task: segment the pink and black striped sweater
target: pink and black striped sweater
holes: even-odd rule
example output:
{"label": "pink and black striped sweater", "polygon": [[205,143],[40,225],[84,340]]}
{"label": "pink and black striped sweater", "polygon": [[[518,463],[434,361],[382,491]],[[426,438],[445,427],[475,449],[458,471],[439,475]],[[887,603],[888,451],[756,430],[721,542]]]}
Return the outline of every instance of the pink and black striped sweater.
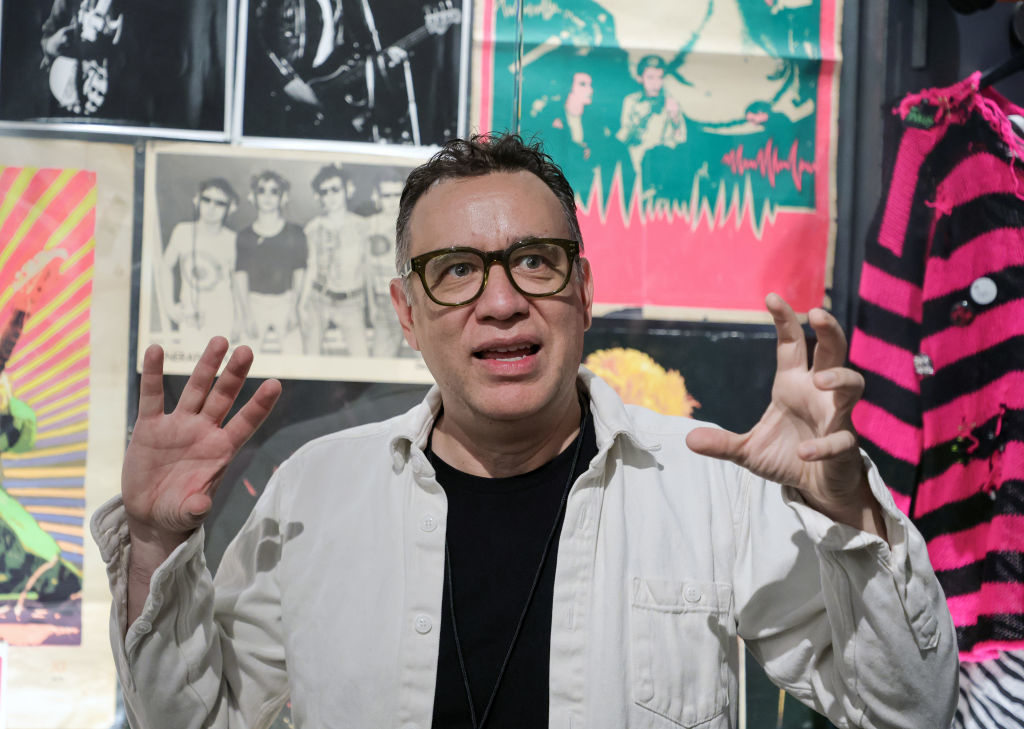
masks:
{"label": "pink and black striped sweater", "polygon": [[979,73],[949,88],[928,90],[908,97],[898,107],[904,128],[877,237],[868,244],[862,271],[857,326],[852,337],[850,359],[866,378],[865,395],[852,414],[864,445],[883,473],[899,506],[911,516],[927,540],[931,560],[944,589],[957,630],[962,660],[975,661],[993,657],[998,649],[1024,649],[1024,141],[1014,129],[1012,117],[1024,112],[993,91],[979,91]]}

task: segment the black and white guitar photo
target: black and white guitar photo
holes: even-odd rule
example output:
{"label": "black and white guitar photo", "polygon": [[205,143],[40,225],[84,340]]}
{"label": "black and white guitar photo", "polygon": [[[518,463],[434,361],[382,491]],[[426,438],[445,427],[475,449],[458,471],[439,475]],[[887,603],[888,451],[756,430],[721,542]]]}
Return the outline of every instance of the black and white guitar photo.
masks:
{"label": "black and white guitar photo", "polygon": [[[458,30],[463,22],[463,9],[449,0],[409,13],[404,5],[398,18],[385,3],[366,0],[256,0],[251,19],[246,88],[246,121],[244,133],[258,135],[269,128],[269,136],[299,136],[420,144],[437,143],[436,134],[421,121],[426,108],[435,104],[434,93],[418,99],[418,88],[447,72],[452,64],[436,63],[437,43],[446,41],[458,48]],[[457,86],[457,75],[443,82],[449,86]]]}

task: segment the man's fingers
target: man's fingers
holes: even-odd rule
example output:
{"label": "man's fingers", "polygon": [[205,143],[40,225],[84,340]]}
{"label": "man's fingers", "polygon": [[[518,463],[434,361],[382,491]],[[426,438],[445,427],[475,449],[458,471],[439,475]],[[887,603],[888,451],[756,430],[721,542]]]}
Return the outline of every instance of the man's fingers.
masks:
{"label": "man's fingers", "polygon": [[856,435],[850,430],[841,430],[822,437],[802,442],[798,447],[797,451],[800,458],[805,461],[818,461],[832,458],[857,448]]}
{"label": "man's fingers", "polygon": [[225,433],[229,435],[233,447],[236,451],[242,447],[265,420],[273,408],[281,394],[281,383],[275,379],[270,379],[261,383],[257,390],[253,395],[223,428]]}
{"label": "man's fingers", "polygon": [[685,441],[690,450],[699,454],[716,458],[736,461],[739,456],[742,440],[742,436],[726,430],[706,427],[699,427],[687,434]]}
{"label": "man's fingers", "polygon": [[773,318],[777,334],[777,367],[780,371],[785,369],[800,368],[806,369],[807,363],[807,353],[804,332],[795,313],[786,301],[776,294],[770,292],[765,300],[766,307]]}
{"label": "man's fingers", "polygon": [[863,394],[865,384],[863,376],[859,373],[851,369],[843,367],[835,367],[827,370],[815,372],[813,378],[815,386],[819,389],[833,392],[836,411],[842,416],[846,417]]}
{"label": "man's fingers", "polygon": [[181,509],[181,513],[182,527],[183,531],[190,531],[197,528],[202,524],[212,507],[212,493],[208,493],[204,491],[191,494],[182,502]]}
{"label": "man's fingers", "polygon": [[254,358],[252,351],[248,346],[242,345],[235,349],[223,371],[205,400],[201,412],[219,425],[227,415],[243,386]]}
{"label": "man's fingers", "polygon": [[163,350],[159,345],[153,344],[146,349],[143,360],[143,367],[140,382],[140,393],[138,418],[158,416],[164,414],[163,363]]}
{"label": "man's fingers", "polygon": [[176,409],[185,412],[198,413],[202,408],[207,395],[216,377],[219,367],[228,348],[228,341],[223,336],[216,336],[210,340],[196,365],[185,386]]}
{"label": "man's fingers", "polygon": [[812,309],[808,316],[809,322],[817,335],[817,343],[814,350],[813,365],[813,370],[818,371],[841,366],[845,363],[847,352],[847,339],[837,320],[829,313],[822,309]]}

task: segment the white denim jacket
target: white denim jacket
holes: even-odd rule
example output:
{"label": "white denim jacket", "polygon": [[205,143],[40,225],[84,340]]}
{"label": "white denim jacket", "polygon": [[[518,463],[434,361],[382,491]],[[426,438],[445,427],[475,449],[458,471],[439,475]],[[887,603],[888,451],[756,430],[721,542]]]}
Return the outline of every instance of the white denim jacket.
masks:
{"label": "white denim jacket", "polygon": [[[673,728],[723,729],[737,727],[738,633],[775,682],[843,727],[937,729],[948,726],[957,694],[957,653],[952,623],[920,535],[895,506],[873,467],[869,465],[870,487],[883,508],[890,543],[814,512],[791,490],[756,477],[732,464],[694,455],[683,441],[696,422],[625,405],[608,385],[581,367],[580,382],[590,391],[598,454],[572,488],[558,547],[550,646],[550,728],[568,729]],[[431,724],[441,617],[447,501],[422,450],[441,402],[435,388],[421,405],[391,420],[335,433],[306,444],[280,467],[222,560],[215,581],[204,566],[201,529],[180,546],[153,576],[150,595],[138,620],[126,627],[127,528],[120,498],[96,512],[91,527],[107,563],[114,598],[110,633],[129,715],[135,729],[203,727],[265,727],[290,696],[296,727],[428,728]]]}

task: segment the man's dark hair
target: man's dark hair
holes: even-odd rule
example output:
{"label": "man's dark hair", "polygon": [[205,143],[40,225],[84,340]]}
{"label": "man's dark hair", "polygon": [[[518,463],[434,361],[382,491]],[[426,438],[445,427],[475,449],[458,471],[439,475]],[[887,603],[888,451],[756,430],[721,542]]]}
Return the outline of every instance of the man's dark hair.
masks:
{"label": "man's dark hair", "polygon": [[321,186],[330,179],[338,178],[342,181],[343,193],[345,187],[351,176],[349,172],[341,166],[336,164],[329,164],[321,167],[312,180],[311,186],[315,194],[319,194]]}
{"label": "man's dark hair", "polygon": [[510,133],[474,135],[467,139],[456,139],[448,142],[427,162],[413,170],[408,176],[401,196],[396,228],[396,269],[402,271],[410,259],[410,238],[409,223],[414,206],[423,194],[438,182],[486,175],[491,173],[528,171],[540,178],[558,199],[570,231],[570,237],[582,245],[582,238],[577,216],[574,192],[558,165],[543,150],[540,141],[525,142],[519,135]]}
{"label": "man's dark hair", "polygon": [[666,72],[667,68],[667,63],[659,56],[652,54],[646,55],[640,59],[637,65],[637,77],[642,76],[645,70],[649,68],[656,68]]}
{"label": "man's dark hair", "polygon": [[202,180],[198,186],[198,194],[200,195],[207,190],[212,188],[220,190],[226,197],[230,205],[238,202],[238,195],[229,181],[222,177],[215,177]]}
{"label": "man's dark hair", "polygon": [[290,190],[290,184],[285,178],[275,171],[267,169],[262,171],[251,178],[250,187],[251,191],[255,194],[258,190],[259,183],[267,181],[273,181],[277,185],[279,190],[282,195],[286,193]]}

